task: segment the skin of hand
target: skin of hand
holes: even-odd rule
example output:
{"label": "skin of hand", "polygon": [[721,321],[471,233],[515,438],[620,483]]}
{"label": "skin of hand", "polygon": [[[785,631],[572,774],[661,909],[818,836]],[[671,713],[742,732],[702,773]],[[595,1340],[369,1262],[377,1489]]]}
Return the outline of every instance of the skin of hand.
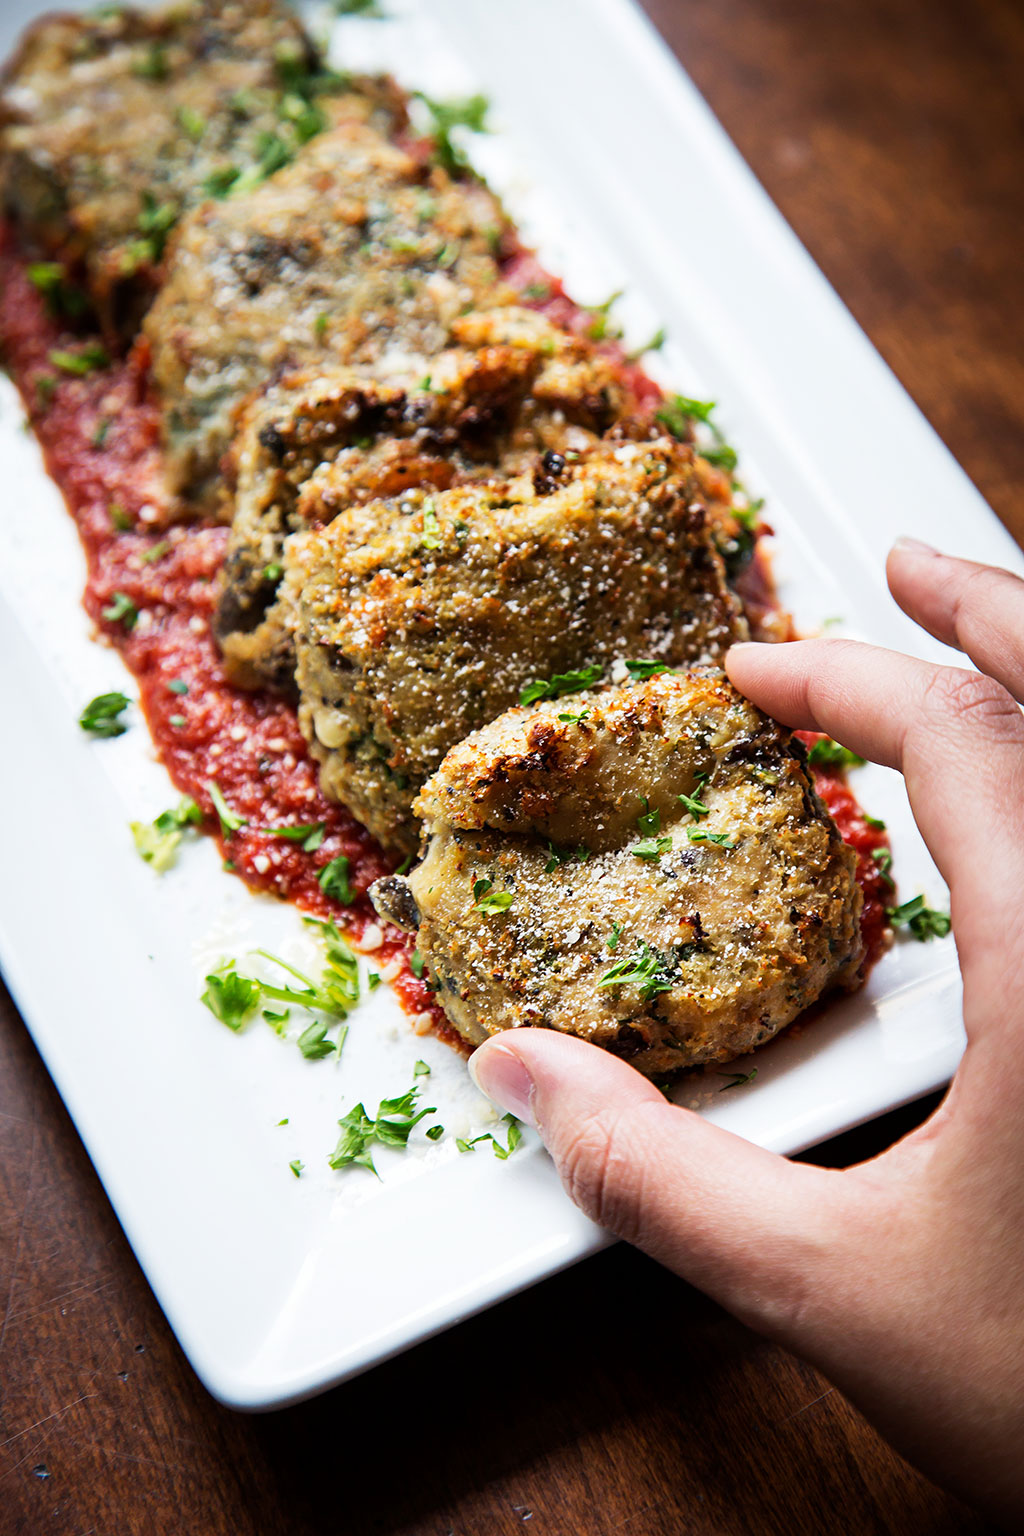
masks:
{"label": "skin of hand", "polygon": [[934,636],[966,653],[980,671],[935,666],[861,643],[834,639],[736,646],[726,661],[732,682],[766,712],[795,728],[822,730],[865,757],[901,770],[918,826],[951,892],[953,927],[963,979],[967,1048],[946,1099],[924,1125],[874,1160],[843,1171],[792,1163],[671,1104],[628,1064],[581,1041],[539,1028],[503,1032],[477,1049],[470,1068],[483,1093],[539,1130],[571,1197],[587,1214],[712,1296],[748,1325],[807,1358],[843,1390],[898,1449],[928,1475],[1015,1530],[1024,1516],[1024,921],[1024,714],[1024,582],[1009,573],[945,556],[911,540],[901,540],[888,557],[889,586],[900,607]]}

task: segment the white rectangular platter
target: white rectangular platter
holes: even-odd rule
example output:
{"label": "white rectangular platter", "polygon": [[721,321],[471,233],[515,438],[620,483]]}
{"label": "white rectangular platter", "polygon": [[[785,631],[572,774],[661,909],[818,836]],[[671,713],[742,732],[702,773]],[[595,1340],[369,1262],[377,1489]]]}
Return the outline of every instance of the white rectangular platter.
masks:
{"label": "white rectangular platter", "polygon": [[[0,387],[3,561],[0,565],[3,875],[0,885],[0,956],[10,984],[156,1294],[200,1378],[224,1403],[251,1409],[281,1405],[332,1385],[595,1250],[606,1239],[570,1205],[535,1136],[508,1161],[458,1153],[454,1138],[494,1125],[457,1056],[434,1040],[418,1038],[384,986],[356,1012],[341,1062],[310,1062],[261,1026],[234,1037],[199,1003],[203,976],[218,959],[262,944],[297,960],[311,945],[296,912],[252,895],[223,871],[212,844],[194,844],[163,878],[137,860],[127,822],[150,819],[176,798],[139,722],[119,741],[88,742],[75,722],[86,700],[127,681],[117,656],[93,642],[79,601],[85,568],[73,526],[29,436],[13,388]],[[388,20],[339,20],[332,35],[336,63],[387,68],[435,97],[481,90],[492,99],[494,135],[473,140],[473,155],[574,297],[591,303],[622,287],[621,317],[636,341],[664,324],[670,337],[656,370],[674,388],[715,401],[753,492],[767,497],[783,595],[807,629],[841,615],[845,632],[938,658],[943,653],[898,614],[883,585],[883,554],[898,531],[1022,570],[1017,549],[885,367],[753,179],[678,66],[630,0],[519,0],[511,27],[506,9],[472,0],[385,0]],[[927,945],[898,942],[859,995],[835,1005],[820,1022],[759,1052],[757,1082],[723,1096],[715,1074],[689,1080],[676,1097],[763,1146],[790,1153],[943,1083],[963,1048],[953,940]],[[414,1132],[408,1153],[380,1153],[380,1177],[328,1169],[339,1114],[407,1089],[418,1057],[432,1066],[425,1083],[447,1131],[437,1144]],[[944,898],[895,775],[870,767],[856,775],[863,803],[890,824],[902,894]],[[0,45],[5,53],[35,7],[0,0]]]}

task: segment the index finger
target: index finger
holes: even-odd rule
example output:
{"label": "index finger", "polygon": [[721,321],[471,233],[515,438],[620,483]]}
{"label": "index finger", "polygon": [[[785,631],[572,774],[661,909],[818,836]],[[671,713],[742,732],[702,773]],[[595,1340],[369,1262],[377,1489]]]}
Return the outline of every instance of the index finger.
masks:
{"label": "index finger", "polygon": [[1005,927],[1007,904],[1016,911],[1024,878],[1024,719],[1011,695],[991,678],[967,670],[935,666],[897,653],[852,641],[820,639],[778,644],[745,644],[732,647],[725,664],[733,684],[763,710],[795,728],[825,731],[862,756],[902,771],[917,824],[953,895],[958,942],[968,936],[985,949]]}

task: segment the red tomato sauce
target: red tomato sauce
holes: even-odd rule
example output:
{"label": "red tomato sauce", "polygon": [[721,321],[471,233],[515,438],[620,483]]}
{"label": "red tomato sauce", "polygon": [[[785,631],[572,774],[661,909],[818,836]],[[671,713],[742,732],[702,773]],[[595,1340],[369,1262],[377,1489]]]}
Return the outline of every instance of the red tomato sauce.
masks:
{"label": "red tomato sauce", "polygon": [[[238,690],[226,679],[211,629],[218,575],[229,531],[220,525],[164,526],[158,406],[149,388],[147,347],[140,341],[126,357],[80,376],[61,370],[50,354],[79,349],[85,339],[55,318],[27,276],[26,263],[10,230],[0,224],[0,336],[5,364],[21,394],[50,473],[62,491],[84,546],[89,574],[83,601],[101,636],[118,650],[138,683],[141,705],[161,759],[178,789],[199,803],[205,831],[217,838],[227,868],[254,889],[294,903],[317,918],[335,920],[357,943],[377,923],[385,937],[372,958],[383,967],[397,958],[401,968],[392,986],[410,1014],[431,1012],[436,1033],[463,1049],[426,982],[411,970],[413,939],[389,925],[379,924],[365,893],[372,881],[394,869],[394,861],[345,810],[324,798],[293,707],[281,700]],[[886,940],[884,880],[870,853],[886,839],[871,828],[841,776],[820,774],[817,784],[844,837],[857,849],[859,878],[865,893],[864,935],[872,961]],[[551,320],[583,334],[594,316],[576,305],[531,253],[517,247],[506,262],[506,277]],[[346,907],[324,894],[317,877],[331,859],[346,856],[355,902]],[[618,359],[643,404],[656,405],[662,392],[613,340],[604,345]],[[323,823],[324,841],[312,852],[272,834],[272,828]],[[767,563],[755,559],[750,598],[767,611],[774,600]],[[215,784],[231,812],[245,823],[231,833],[221,827],[210,787]]]}

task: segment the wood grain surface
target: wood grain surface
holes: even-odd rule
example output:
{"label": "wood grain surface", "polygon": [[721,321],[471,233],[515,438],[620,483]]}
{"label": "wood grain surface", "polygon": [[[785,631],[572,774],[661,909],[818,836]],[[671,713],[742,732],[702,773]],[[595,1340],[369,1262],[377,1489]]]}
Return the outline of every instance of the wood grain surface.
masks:
{"label": "wood grain surface", "polygon": [[[806,1365],[744,1330],[706,1300],[634,1252],[616,1248],[310,1404],[248,1419],[215,1405],[195,1379],[154,1303],[79,1140],[12,1004],[0,998],[0,1536],[500,1536],[525,1530],[555,1536],[775,1536],[944,1536],[988,1527],[905,1465],[831,1386]],[[1024,306],[1021,302],[1024,14],[1012,0],[646,0],[648,8],[764,184],[881,351],[1015,534],[1024,536]],[[910,1128],[932,1106],[925,1102],[816,1150],[814,1160],[839,1165],[873,1154]]]}

